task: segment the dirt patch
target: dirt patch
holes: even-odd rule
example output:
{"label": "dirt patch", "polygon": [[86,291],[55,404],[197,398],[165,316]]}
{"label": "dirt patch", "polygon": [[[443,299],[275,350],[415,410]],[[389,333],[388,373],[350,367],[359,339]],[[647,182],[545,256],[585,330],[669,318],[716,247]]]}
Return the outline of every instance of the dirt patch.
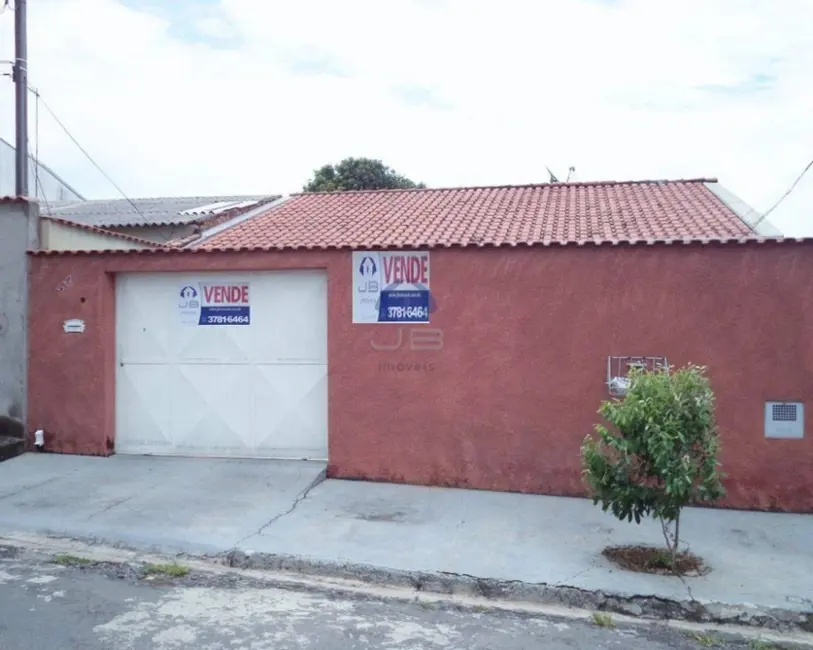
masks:
{"label": "dirt patch", "polygon": [[672,566],[670,554],[665,550],[657,547],[639,546],[618,546],[605,548],[602,553],[604,557],[623,569],[636,572],[652,573],[664,575],[698,576],[708,573],[710,569],[699,556],[686,552],[682,552],[677,555],[675,566]]}

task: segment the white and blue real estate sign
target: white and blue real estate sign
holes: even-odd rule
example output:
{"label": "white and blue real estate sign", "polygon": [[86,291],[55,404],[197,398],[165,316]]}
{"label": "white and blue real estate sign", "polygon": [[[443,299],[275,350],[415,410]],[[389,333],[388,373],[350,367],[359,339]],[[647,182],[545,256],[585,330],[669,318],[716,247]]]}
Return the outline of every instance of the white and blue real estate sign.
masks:
{"label": "white and blue real estate sign", "polygon": [[180,291],[180,298],[179,307],[182,323],[186,324],[219,326],[224,325],[250,325],[250,308],[249,287],[248,283],[238,283],[210,284],[196,283],[183,286]]}
{"label": "white and blue real estate sign", "polygon": [[411,251],[396,252],[382,251],[358,251],[352,253],[353,273],[353,323],[429,323],[430,310],[430,281],[429,252]]}

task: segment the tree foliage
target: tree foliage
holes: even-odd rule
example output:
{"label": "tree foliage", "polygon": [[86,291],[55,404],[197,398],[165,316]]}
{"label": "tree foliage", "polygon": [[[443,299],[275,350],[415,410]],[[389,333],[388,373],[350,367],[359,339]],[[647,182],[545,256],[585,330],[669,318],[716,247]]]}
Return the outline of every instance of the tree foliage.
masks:
{"label": "tree foliage", "polygon": [[397,173],[392,169],[384,165],[382,161],[368,158],[354,158],[350,157],[335,165],[328,164],[314,171],[314,176],[304,185],[303,190],[307,192],[330,192],[356,190],[402,189],[422,188],[426,186],[422,183],[417,183]]}
{"label": "tree foliage", "polygon": [[643,517],[650,515],[660,521],[673,564],[678,554],[680,511],[688,503],[712,502],[725,495],[718,461],[719,441],[714,416],[714,397],[703,367],[690,366],[674,371],[667,368],[651,372],[634,369],[630,375],[630,386],[625,399],[604,401],[598,411],[611,426],[596,425],[597,436],[586,436],[581,448],[583,475],[594,503],[623,520],[640,522]]}

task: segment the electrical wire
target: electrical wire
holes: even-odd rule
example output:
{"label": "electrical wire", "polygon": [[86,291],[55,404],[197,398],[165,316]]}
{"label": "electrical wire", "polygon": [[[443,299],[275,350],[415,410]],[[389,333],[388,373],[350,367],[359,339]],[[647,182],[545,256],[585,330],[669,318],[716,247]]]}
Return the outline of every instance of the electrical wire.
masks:
{"label": "electrical wire", "polygon": [[[40,101],[38,93],[35,93],[35,118],[34,125],[35,137],[34,166],[35,188],[35,195],[39,192],[45,205],[47,215],[52,213],[51,211],[47,195],[40,178],[39,138],[39,105]],[[30,140],[28,141],[28,150],[31,151]]]}
{"label": "electrical wire", "polygon": [[788,190],[783,194],[775,204],[771,207],[751,226],[753,230],[786,199],[794,190],[798,184],[805,175],[813,166],[813,160],[811,160],[795,180]]}
{"label": "electrical wire", "polygon": [[15,7],[10,4],[10,0],[4,0],[3,4],[0,7],[0,14],[4,13],[7,10],[14,11]]}
{"label": "electrical wire", "polygon": [[[35,168],[35,196],[38,190],[42,196],[42,200],[45,205],[46,210],[46,214],[52,214],[49,202],[46,193],[39,176],[39,168],[40,164],[38,156],[30,157],[33,159]],[[29,141],[29,151],[30,149],[30,139]]]}
{"label": "electrical wire", "polygon": [[[36,142],[34,155],[35,165],[35,187],[41,190],[41,186],[39,176],[39,95],[35,93],[35,121],[34,125],[35,137]],[[30,150],[30,142],[29,144],[29,152]],[[44,196],[42,200],[46,200]]]}
{"label": "electrical wire", "polygon": [[41,96],[38,90],[29,86],[29,90],[37,97],[37,107],[40,102],[46,110],[70,139],[91,163],[113,186],[130,205],[138,215],[145,219],[147,219],[138,207],[127,195],[121,188],[101,167],[78,141]]}
{"label": "electrical wire", "polygon": [[[36,140],[37,154],[34,158],[38,161],[39,138],[38,134],[39,106],[40,102],[64,132],[91,163],[111,184],[140,216],[144,217],[143,213],[121,188],[101,167],[83,147],[45,101],[37,90],[29,86],[29,90],[36,96],[36,122],[37,136]],[[751,227],[754,229],[763,221],[793,192],[798,184],[809,170],[813,167],[813,160],[811,160],[788,189]],[[0,14],[7,9],[14,9],[9,5],[10,0],[6,0],[0,9]],[[556,182],[553,173],[548,169],[552,182]],[[37,182],[39,185],[38,170],[38,163],[36,167]]]}

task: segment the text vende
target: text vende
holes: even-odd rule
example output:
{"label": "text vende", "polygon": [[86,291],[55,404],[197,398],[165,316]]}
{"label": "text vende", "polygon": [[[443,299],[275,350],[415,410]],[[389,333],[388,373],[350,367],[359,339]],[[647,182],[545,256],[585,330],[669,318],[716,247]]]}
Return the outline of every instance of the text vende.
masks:
{"label": "text vende", "polygon": [[249,304],[248,285],[211,285],[204,287],[204,298],[207,303],[212,304]]}

